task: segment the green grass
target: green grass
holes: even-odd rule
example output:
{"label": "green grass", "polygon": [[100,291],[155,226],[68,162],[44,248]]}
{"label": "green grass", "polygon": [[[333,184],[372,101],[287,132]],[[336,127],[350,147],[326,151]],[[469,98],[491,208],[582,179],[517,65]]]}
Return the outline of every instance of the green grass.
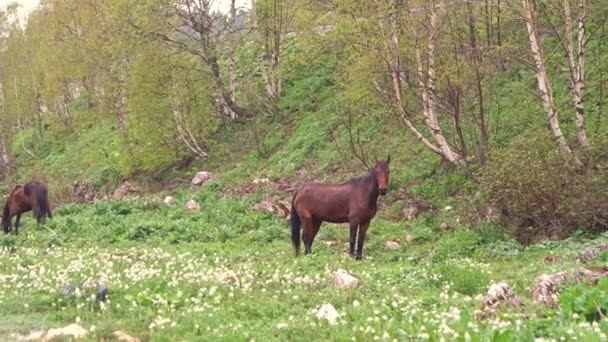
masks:
{"label": "green grass", "polygon": [[[465,340],[467,335],[474,341],[532,340],[536,337],[557,338],[563,336],[591,341],[608,332],[603,324],[595,330],[588,328],[582,318],[567,317],[537,306],[528,299],[528,291],[535,277],[541,274],[578,268],[574,256],[587,246],[608,241],[604,236],[592,241],[580,237],[560,243],[547,243],[524,249],[502,238],[488,238],[491,230],[440,232],[432,218],[423,217],[406,226],[378,219],[372,222],[364,252],[365,260],[358,262],[345,255],[348,230],[338,225],[323,225],[313,247],[313,255],[295,258],[289,241],[287,221],[247,209],[256,196],[238,199],[219,197],[221,188],[217,185],[195,193],[183,191],[176,194],[177,204],[170,206],[144,200],[137,202],[99,202],[93,205],[66,205],[57,209],[54,218],[38,229],[29,215],[22,220],[21,235],[0,236],[0,311],[3,323],[0,327],[0,337],[8,337],[12,333],[61,326],[77,321],[91,331],[86,340],[108,339],[114,330],[121,330],[145,340],[167,341],[179,336],[181,340],[257,340],[362,340],[384,339],[411,340]],[[521,311],[506,309],[495,319],[479,322],[473,315],[488,284],[506,280],[527,304]],[[60,292],[64,285],[79,283],[106,283],[110,290],[109,301],[102,304],[90,298],[93,290],[85,288],[81,296],[67,297]],[[339,268],[347,269],[361,279],[361,286],[353,290],[336,290],[331,285],[331,273]],[[336,327],[316,318],[313,311],[330,302],[341,314]],[[197,200],[203,209],[195,213],[185,212],[182,204],[190,198]],[[542,258],[553,253],[564,258],[561,264],[545,265]],[[385,240],[397,240],[403,244],[401,250],[389,251],[384,248]],[[339,245],[328,247],[321,240],[337,239]],[[415,237],[408,243],[408,234]]]}

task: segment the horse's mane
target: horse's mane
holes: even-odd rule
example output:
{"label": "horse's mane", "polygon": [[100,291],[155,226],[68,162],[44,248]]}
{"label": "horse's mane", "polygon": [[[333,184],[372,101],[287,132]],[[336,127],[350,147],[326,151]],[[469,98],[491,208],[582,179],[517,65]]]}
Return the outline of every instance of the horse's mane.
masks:
{"label": "horse's mane", "polygon": [[370,168],[367,174],[363,176],[353,178],[346,182],[348,184],[355,184],[367,182],[369,180],[375,177],[375,170],[374,168]]}

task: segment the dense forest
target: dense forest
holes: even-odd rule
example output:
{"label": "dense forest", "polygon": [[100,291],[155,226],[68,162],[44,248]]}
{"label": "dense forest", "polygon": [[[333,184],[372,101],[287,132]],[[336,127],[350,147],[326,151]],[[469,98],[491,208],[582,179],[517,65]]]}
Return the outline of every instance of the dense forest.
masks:
{"label": "dense forest", "polygon": [[600,1],[538,1],[526,0],[442,1],[256,0],[247,8],[236,8],[234,0],[227,13],[215,12],[209,0],[144,1],[128,0],[45,0],[22,21],[15,3],[0,15],[0,77],[1,171],[7,185],[36,176],[52,184],[58,201],[76,179],[89,179],[100,187],[134,177],[162,182],[205,168],[222,172],[234,185],[255,177],[338,180],[361,172],[375,156],[393,155],[394,166],[391,189],[405,189],[437,206],[455,205],[475,224],[485,219],[488,211],[497,212],[504,227],[526,229],[531,227],[549,237],[563,237],[578,229],[593,230],[608,228],[606,154],[605,88],[608,65],[605,60],[607,3]]}

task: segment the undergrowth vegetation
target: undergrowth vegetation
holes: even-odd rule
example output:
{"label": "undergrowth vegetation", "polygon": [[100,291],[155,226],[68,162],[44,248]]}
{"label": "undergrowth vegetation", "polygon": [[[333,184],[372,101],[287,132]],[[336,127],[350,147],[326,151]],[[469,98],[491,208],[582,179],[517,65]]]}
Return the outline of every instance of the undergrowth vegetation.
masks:
{"label": "undergrowth vegetation", "polygon": [[[68,204],[56,209],[54,218],[38,229],[30,216],[24,217],[20,235],[0,235],[0,277],[0,311],[8,325],[0,325],[0,338],[15,338],[16,334],[78,322],[90,332],[85,340],[108,339],[114,330],[122,330],[146,340],[161,341],[180,336],[185,340],[286,340],[303,341],[320,338],[334,340],[455,340],[494,341],[568,338],[589,341],[605,338],[608,327],[593,309],[595,304],[604,305],[603,282],[596,289],[579,284],[563,291],[559,311],[549,310],[526,299],[535,277],[543,273],[577,269],[575,257],[581,250],[608,239],[604,235],[593,241],[581,237],[561,243],[544,243],[525,249],[488,227],[472,231],[459,227],[441,229],[433,217],[422,217],[405,225],[380,219],[373,221],[365,248],[366,259],[359,263],[346,255],[347,228],[324,224],[313,246],[313,255],[294,258],[285,220],[248,209],[260,195],[255,194],[239,199],[221,197],[221,184],[214,183],[198,192],[181,191],[175,194],[176,204],[160,204],[151,198],[131,202],[119,201],[99,202],[92,205]],[[474,317],[482,296],[490,284],[506,280],[525,301],[524,309],[504,308],[497,317],[483,321]],[[352,290],[337,290],[331,284],[331,273],[340,268],[347,269],[360,279],[362,285]],[[340,315],[335,326],[315,317],[316,310],[324,303],[332,303]],[[96,283],[108,285],[109,299],[101,303],[94,298]],[[183,203],[190,199],[196,200],[204,210],[193,212],[183,209]],[[544,257],[558,255],[564,260],[560,265],[545,265]],[[400,242],[401,249],[388,250],[383,243],[389,240]],[[83,284],[80,292],[65,294],[65,287]]]}

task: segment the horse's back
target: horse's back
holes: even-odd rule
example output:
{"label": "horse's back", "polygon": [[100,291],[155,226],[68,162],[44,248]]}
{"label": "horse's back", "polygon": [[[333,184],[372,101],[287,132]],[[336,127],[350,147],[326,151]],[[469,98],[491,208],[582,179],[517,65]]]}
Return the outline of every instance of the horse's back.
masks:
{"label": "horse's back", "polygon": [[46,186],[42,183],[38,181],[31,181],[23,186],[24,192],[27,197],[31,196],[37,193],[47,194],[47,190]]}
{"label": "horse's back", "polygon": [[347,222],[349,219],[349,192],[348,185],[342,184],[306,183],[299,187],[294,196],[294,205],[296,209],[300,214],[309,215],[318,220],[339,223]]}

